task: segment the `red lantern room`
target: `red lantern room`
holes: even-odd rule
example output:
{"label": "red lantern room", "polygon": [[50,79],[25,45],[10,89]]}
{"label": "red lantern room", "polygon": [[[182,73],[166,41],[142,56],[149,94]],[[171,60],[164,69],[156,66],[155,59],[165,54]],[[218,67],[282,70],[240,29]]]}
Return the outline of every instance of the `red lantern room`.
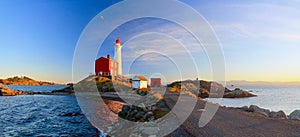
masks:
{"label": "red lantern room", "polygon": [[121,42],[120,37],[118,37],[116,41],[116,44],[120,44]]}

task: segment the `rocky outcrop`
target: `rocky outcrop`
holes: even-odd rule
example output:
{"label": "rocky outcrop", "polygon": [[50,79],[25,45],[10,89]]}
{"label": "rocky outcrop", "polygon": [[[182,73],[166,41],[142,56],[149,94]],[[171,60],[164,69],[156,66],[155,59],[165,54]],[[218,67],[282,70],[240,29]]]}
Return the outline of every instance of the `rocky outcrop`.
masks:
{"label": "rocky outcrop", "polygon": [[261,108],[255,105],[250,105],[249,110],[248,108],[248,112],[252,112],[261,114],[267,117],[269,116],[270,110]]}
{"label": "rocky outcrop", "polygon": [[65,113],[60,116],[72,117],[70,116],[75,116],[84,115],[80,112],[68,112],[70,113]]}
{"label": "rocky outcrop", "polygon": [[108,100],[104,100],[105,103],[110,110],[116,114],[117,114],[122,111],[122,109],[124,105],[124,104],[125,103],[116,101]]}
{"label": "rocky outcrop", "polygon": [[239,89],[240,88],[237,88],[233,90],[228,92],[225,92],[223,97],[226,98],[239,98],[248,97],[252,97],[257,96],[247,91]]}
{"label": "rocky outcrop", "polygon": [[169,112],[169,108],[165,107],[161,107],[161,106],[165,106],[163,101],[159,101],[156,105],[149,106],[147,107],[143,107],[131,105],[127,105],[123,106],[122,110],[123,111],[119,112],[119,116],[128,120],[134,121],[137,122],[137,121],[142,122],[153,121],[157,119],[162,117]]}
{"label": "rocky outcrop", "polygon": [[[154,121],[160,118],[161,118],[170,112],[169,108],[165,103],[161,94],[157,93],[151,93],[146,96],[142,96],[142,98],[138,100],[134,101],[129,104],[119,103],[115,101],[105,101],[108,107],[114,112],[118,112],[119,119],[123,119],[124,120],[119,120],[119,124],[114,126],[111,130],[108,131],[109,134],[113,134],[115,136],[129,136],[135,134],[142,136],[146,136],[157,135],[157,130],[152,130],[150,129],[155,128],[159,125],[155,125]],[[134,125],[127,122],[127,121],[138,122],[144,122],[143,126]],[[119,106],[122,105],[122,107],[120,111]]]}
{"label": "rocky outcrop", "polygon": [[289,115],[289,119],[296,120],[300,120],[300,110],[296,110],[294,111]]}
{"label": "rocky outcrop", "polygon": [[139,100],[134,101],[134,103],[132,103],[136,105],[124,105],[121,112],[118,113],[119,116],[123,118],[128,120],[137,122],[137,121],[141,122],[152,121],[161,117],[165,114],[169,112],[169,108],[165,105],[165,103],[161,94],[157,93],[153,93],[144,97]]}
{"label": "rocky outcrop", "polygon": [[261,108],[255,105],[251,105],[248,107],[249,106],[238,107],[233,109],[238,109],[242,111],[256,113],[262,115],[266,117],[278,119],[287,119],[287,115],[282,111],[278,111],[278,112],[271,111],[267,109]]}
{"label": "rocky outcrop", "polygon": [[199,94],[198,96],[202,98],[208,98],[210,94],[210,93],[207,89],[203,88],[201,88],[200,87]]}
{"label": "rocky outcrop", "polygon": [[33,94],[30,92],[25,92],[17,90],[10,89],[8,86],[1,84],[0,85],[0,96],[13,96],[20,95]]}
{"label": "rocky outcrop", "polygon": [[[161,101],[154,105],[145,107],[132,105],[124,105],[121,112],[118,113],[119,119],[127,119],[125,120],[119,121],[119,124],[112,128],[113,129],[109,131],[109,134],[113,134],[115,136],[128,136],[132,135],[147,136],[154,136],[158,134],[158,125],[154,121],[168,114],[170,111],[163,101]],[[128,119],[128,121],[137,122],[144,122],[143,126],[135,125],[126,122]],[[161,107],[161,106],[165,106],[166,107]]]}
{"label": "rocky outcrop", "polygon": [[127,82],[125,78],[123,79],[118,78],[118,80],[113,80],[110,78],[105,77],[101,76],[96,76],[92,75],[94,76],[90,76],[82,80],[76,84],[74,85],[77,91],[92,92],[96,91],[95,90],[93,87],[96,85],[99,92],[111,92],[122,91],[126,91],[131,90],[129,82],[128,81]]}
{"label": "rocky outcrop", "polygon": [[269,113],[269,117],[271,118],[282,119],[287,119],[287,115],[282,111],[275,112],[273,111]]}
{"label": "rocky outcrop", "polygon": [[[172,92],[181,93],[189,92],[185,90],[187,90],[187,89],[191,92],[195,94],[197,96],[203,98],[209,98],[207,97],[214,98],[221,98],[219,97],[228,98],[235,98],[252,97],[257,96],[247,91],[237,88],[234,90],[230,90],[222,85],[216,82],[210,82],[202,80],[198,81],[186,80],[188,81],[180,81],[174,82],[168,85],[168,90]],[[222,92],[224,92],[223,96],[222,97]],[[194,92],[194,91],[198,91],[199,92]]]}
{"label": "rocky outcrop", "polygon": [[16,76],[15,77],[4,79],[0,79],[0,83],[7,85],[28,85],[32,86],[45,85],[54,85],[54,83],[49,82],[37,81],[25,76],[24,77],[20,77]]}
{"label": "rocky outcrop", "polygon": [[210,81],[208,81],[200,80],[200,87],[205,89],[209,91],[212,89],[214,89],[216,91],[224,90],[224,93],[231,92],[228,88],[225,87],[221,84],[216,82]]}
{"label": "rocky outcrop", "polygon": [[73,94],[74,93],[74,89],[73,85],[69,85],[69,86],[63,89],[58,90],[54,90],[50,93],[57,94]]}

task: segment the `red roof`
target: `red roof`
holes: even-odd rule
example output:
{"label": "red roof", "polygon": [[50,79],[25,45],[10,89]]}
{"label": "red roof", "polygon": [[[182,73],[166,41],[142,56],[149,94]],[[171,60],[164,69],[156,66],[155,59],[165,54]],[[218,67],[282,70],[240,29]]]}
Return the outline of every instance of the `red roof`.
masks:
{"label": "red roof", "polygon": [[134,76],[137,78],[142,81],[149,81],[143,76],[137,75],[139,76]]}

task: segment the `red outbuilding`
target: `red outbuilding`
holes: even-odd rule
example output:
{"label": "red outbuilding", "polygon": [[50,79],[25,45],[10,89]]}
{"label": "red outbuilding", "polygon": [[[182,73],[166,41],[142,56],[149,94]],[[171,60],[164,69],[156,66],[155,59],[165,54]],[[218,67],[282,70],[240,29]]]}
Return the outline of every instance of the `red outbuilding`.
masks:
{"label": "red outbuilding", "polygon": [[151,87],[161,87],[161,78],[151,78],[151,85],[150,83]]}
{"label": "red outbuilding", "polygon": [[103,57],[100,58],[95,61],[95,73],[96,75],[105,76],[116,76],[118,73],[118,62],[115,61],[110,58],[110,55],[107,55],[107,58]]}

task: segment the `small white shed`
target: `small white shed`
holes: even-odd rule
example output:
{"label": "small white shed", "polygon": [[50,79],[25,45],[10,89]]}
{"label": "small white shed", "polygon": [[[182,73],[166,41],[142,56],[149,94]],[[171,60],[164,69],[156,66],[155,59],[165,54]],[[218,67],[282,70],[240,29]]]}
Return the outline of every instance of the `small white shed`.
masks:
{"label": "small white shed", "polygon": [[148,82],[148,80],[143,76],[134,76],[132,80],[132,88],[136,89],[140,89],[147,88]]}

